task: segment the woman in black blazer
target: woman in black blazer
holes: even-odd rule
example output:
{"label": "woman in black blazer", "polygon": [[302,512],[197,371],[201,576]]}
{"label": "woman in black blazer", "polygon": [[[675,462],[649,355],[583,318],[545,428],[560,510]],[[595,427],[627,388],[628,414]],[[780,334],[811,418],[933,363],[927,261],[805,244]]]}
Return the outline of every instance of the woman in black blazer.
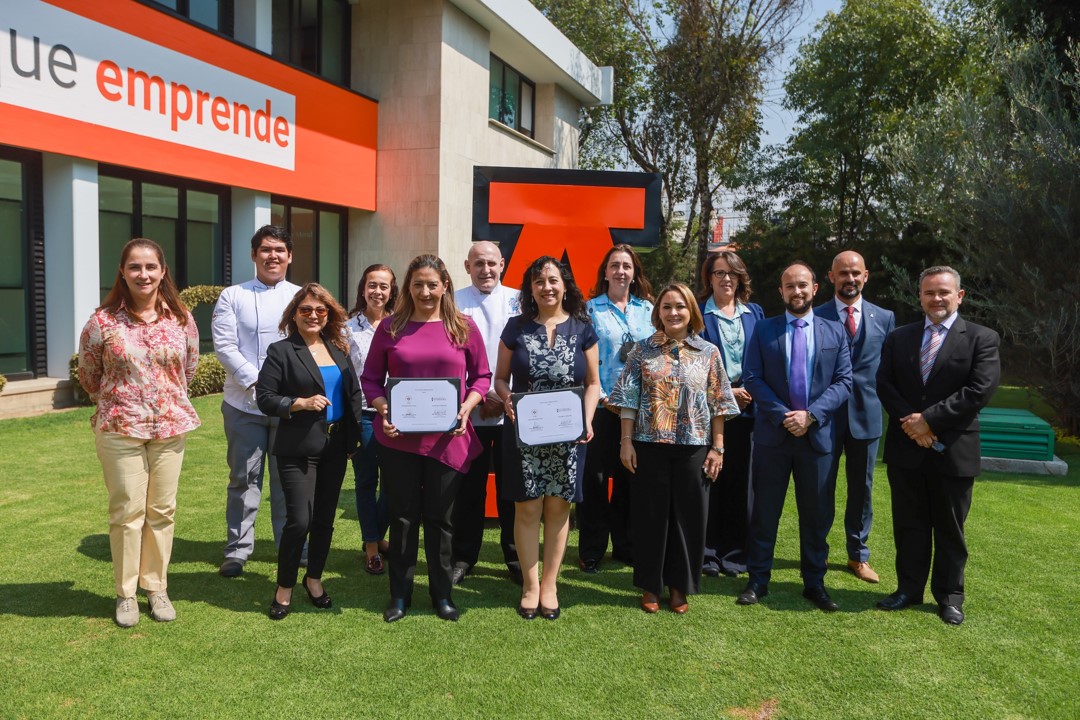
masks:
{"label": "woman in black blazer", "polygon": [[347,337],[343,332],[347,314],[323,286],[310,282],[302,287],[284,311],[279,328],[288,337],[270,345],[259,375],[256,392],[258,407],[267,415],[281,418],[271,452],[276,456],[286,503],[286,521],[279,548],[276,592],[268,613],[271,619],[280,620],[288,614],[305,541],[310,531],[307,572],[302,583],[312,603],[319,608],[331,608],[331,599],[322,586],[321,577],[331,543],[336,508],[348,460],[357,446],[362,399],[356,373],[349,358]]}

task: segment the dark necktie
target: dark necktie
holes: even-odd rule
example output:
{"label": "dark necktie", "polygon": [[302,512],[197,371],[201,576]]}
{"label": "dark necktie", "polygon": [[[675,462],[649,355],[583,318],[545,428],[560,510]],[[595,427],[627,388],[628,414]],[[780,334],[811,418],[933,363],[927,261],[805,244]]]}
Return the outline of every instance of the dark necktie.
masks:
{"label": "dark necktie", "polygon": [[847,313],[846,328],[850,338],[854,338],[856,334],[857,330],[855,319],[855,309],[852,305],[846,308]]}
{"label": "dark necktie", "polygon": [[925,385],[929,377],[942,343],[943,337],[944,326],[940,324],[934,324],[929,327],[930,333],[930,338],[921,352],[920,363],[920,368],[922,379]]}
{"label": "dark necktie", "polygon": [[790,405],[793,410],[807,410],[807,343],[804,329],[808,324],[805,320],[798,318],[790,322],[794,328],[792,336],[789,378],[790,398]]}

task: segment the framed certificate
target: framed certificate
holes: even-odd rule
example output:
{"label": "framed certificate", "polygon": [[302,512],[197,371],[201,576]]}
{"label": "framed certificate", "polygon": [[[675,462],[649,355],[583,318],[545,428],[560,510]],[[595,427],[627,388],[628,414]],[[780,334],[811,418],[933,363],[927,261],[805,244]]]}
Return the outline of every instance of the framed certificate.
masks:
{"label": "framed certificate", "polygon": [[419,433],[448,432],[454,430],[458,424],[457,416],[460,408],[460,388],[461,382],[459,378],[389,378],[386,386],[389,405],[389,421],[402,433]]}
{"label": "framed certificate", "polygon": [[517,440],[519,446],[538,446],[577,441],[585,439],[584,387],[575,387],[565,389],[511,394],[514,409]]}

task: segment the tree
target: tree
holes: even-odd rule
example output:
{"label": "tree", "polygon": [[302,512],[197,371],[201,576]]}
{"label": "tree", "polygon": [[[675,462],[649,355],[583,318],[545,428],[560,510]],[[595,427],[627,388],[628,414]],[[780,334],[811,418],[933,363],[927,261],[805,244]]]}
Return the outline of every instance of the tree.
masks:
{"label": "tree", "polygon": [[[656,0],[538,0],[537,7],[595,62],[616,67],[616,97],[611,109],[591,112],[592,125],[582,156],[610,158],[610,141],[617,138],[628,163],[663,176],[665,195],[661,253],[674,252],[668,233],[677,205],[689,208],[678,254],[694,253],[697,263],[704,259],[713,219],[713,199],[725,174],[735,166],[741,156],[754,147],[759,130],[758,113],[766,66],[779,51],[806,0]],[[597,154],[587,148],[594,138],[609,149]],[[672,267],[685,264],[685,260],[672,259]]]}
{"label": "tree", "polygon": [[1065,66],[1054,43],[1040,35],[1042,25],[1034,24],[1035,37],[1016,37],[991,21],[974,30],[988,41],[974,47],[965,64],[963,81],[925,106],[916,121],[892,141],[896,170],[906,178],[911,206],[945,246],[961,257],[960,265],[971,300],[963,305],[1004,334],[1007,352],[1006,371],[1040,390],[1069,434],[1080,435],[1080,201],[1080,72],[1080,49],[1075,42],[1067,45]]}

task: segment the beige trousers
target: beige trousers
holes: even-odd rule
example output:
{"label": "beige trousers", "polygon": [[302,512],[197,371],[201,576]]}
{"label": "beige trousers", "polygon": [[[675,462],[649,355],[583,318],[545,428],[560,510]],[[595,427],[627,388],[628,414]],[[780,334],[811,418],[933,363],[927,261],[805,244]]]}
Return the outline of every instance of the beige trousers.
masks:
{"label": "beige trousers", "polygon": [[96,447],[109,497],[109,533],[117,597],[135,596],[137,587],[153,592],[167,589],[167,573],[173,542],[177,487],[185,449],[185,435],[159,440],[145,440],[108,432],[97,432]]}

